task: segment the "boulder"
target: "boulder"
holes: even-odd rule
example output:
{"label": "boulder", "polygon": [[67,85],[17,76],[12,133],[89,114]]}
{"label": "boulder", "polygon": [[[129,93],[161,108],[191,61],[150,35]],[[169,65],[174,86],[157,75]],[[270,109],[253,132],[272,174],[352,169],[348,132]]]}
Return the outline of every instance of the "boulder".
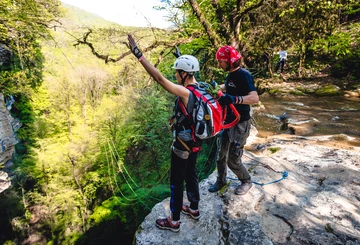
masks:
{"label": "boulder", "polygon": [[[22,125],[10,115],[8,108],[12,108],[10,104],[6,105],[3,94],[0,93],[0,162],[6,167],[11,165],[9,163],[12,158],[15,151],[15,146],[18,142],[15,136],[15,131]],[[0,193],[5,190],[10,186],[10,180],[8,179],[8,175],[4,172],[0,172],[0,176],[2,176],[0,180]]]}

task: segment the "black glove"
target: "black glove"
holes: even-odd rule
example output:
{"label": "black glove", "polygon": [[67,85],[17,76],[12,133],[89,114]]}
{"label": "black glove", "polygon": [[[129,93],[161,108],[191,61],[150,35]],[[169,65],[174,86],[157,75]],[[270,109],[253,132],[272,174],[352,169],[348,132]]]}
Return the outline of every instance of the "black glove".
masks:
{"label": "black glove", "polygon": [[229,94],[225,94],[219,98],[218,101],[219,102],[221,106],[225,106],[233,103],[236,101],[236,96],[228,95]]}
{"label": "black glove", "polygon": [[128,36],[129,46],[131,50],[131,51],[136,57],[136,58],[140,59],[143,55],[137,46],[137,45],[134,40],[133,37],[129,34]]}
{"label": "black glove", "polygon": [[176,51],[172,53],[174,54],[173,55],[177,58],[181,56],[181,54],[177,46],[175,46]]}

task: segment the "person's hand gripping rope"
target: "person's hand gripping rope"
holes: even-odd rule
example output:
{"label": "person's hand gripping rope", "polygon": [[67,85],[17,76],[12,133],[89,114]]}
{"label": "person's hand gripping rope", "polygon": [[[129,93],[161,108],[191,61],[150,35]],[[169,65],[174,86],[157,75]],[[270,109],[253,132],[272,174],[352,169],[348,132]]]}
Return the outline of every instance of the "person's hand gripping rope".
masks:
{"label": "person's hand gripping rope", "polygon": [[143,55],[139,48],[138,48],[136,43],[133,38],[129,33],[128,36],[129,46],[131,51],[140,62],[143,57]]}

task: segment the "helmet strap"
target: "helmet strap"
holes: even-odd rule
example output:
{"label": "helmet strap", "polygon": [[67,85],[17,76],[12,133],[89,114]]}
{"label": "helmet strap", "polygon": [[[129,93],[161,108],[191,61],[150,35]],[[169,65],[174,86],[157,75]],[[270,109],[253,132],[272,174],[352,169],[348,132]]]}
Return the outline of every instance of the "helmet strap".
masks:
{"label": "helmet strap", "polygon": [[185,82],[188,77],[188,76],[187,72],[185,77],[182,76],[183,73],[179,71],[179,73],[181,80],[182,85],[184,85]]}

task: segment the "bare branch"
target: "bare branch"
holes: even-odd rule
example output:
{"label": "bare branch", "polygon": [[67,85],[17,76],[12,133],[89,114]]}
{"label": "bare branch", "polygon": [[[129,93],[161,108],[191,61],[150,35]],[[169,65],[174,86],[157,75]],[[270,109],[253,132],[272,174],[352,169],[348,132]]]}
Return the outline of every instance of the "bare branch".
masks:
{"label": "bare branch", "polygon": [[[100,54],[96,49],[92,43],[88,41],[88,37],[90,36],[93,31],[90,28],[89,31],[85,33],[82,39],[77,39],[77,43],[76,43],[72,46],[84,45],[89,47],[91,51],[96,57],[105,61],[105,63],[112,62],[114,63],[119,61],[123,59],[127,56],[131,54],[130,50],[122,54],[116,58],[110,58],[108,55]],[[179,46],[180,44],[185,43],[191,42],[193,38],[187,38],[185,39],[179,39],[175,41],[159,41],[155,40],[152,44],[146,47],[141,49],[143,53],[150,51],[160,46],[164,46],[164,49],[169,48],[174,48],[175,46]],[[125,42],[121,42],[121,44],[125,44],[128,48],[128,44]]]}

